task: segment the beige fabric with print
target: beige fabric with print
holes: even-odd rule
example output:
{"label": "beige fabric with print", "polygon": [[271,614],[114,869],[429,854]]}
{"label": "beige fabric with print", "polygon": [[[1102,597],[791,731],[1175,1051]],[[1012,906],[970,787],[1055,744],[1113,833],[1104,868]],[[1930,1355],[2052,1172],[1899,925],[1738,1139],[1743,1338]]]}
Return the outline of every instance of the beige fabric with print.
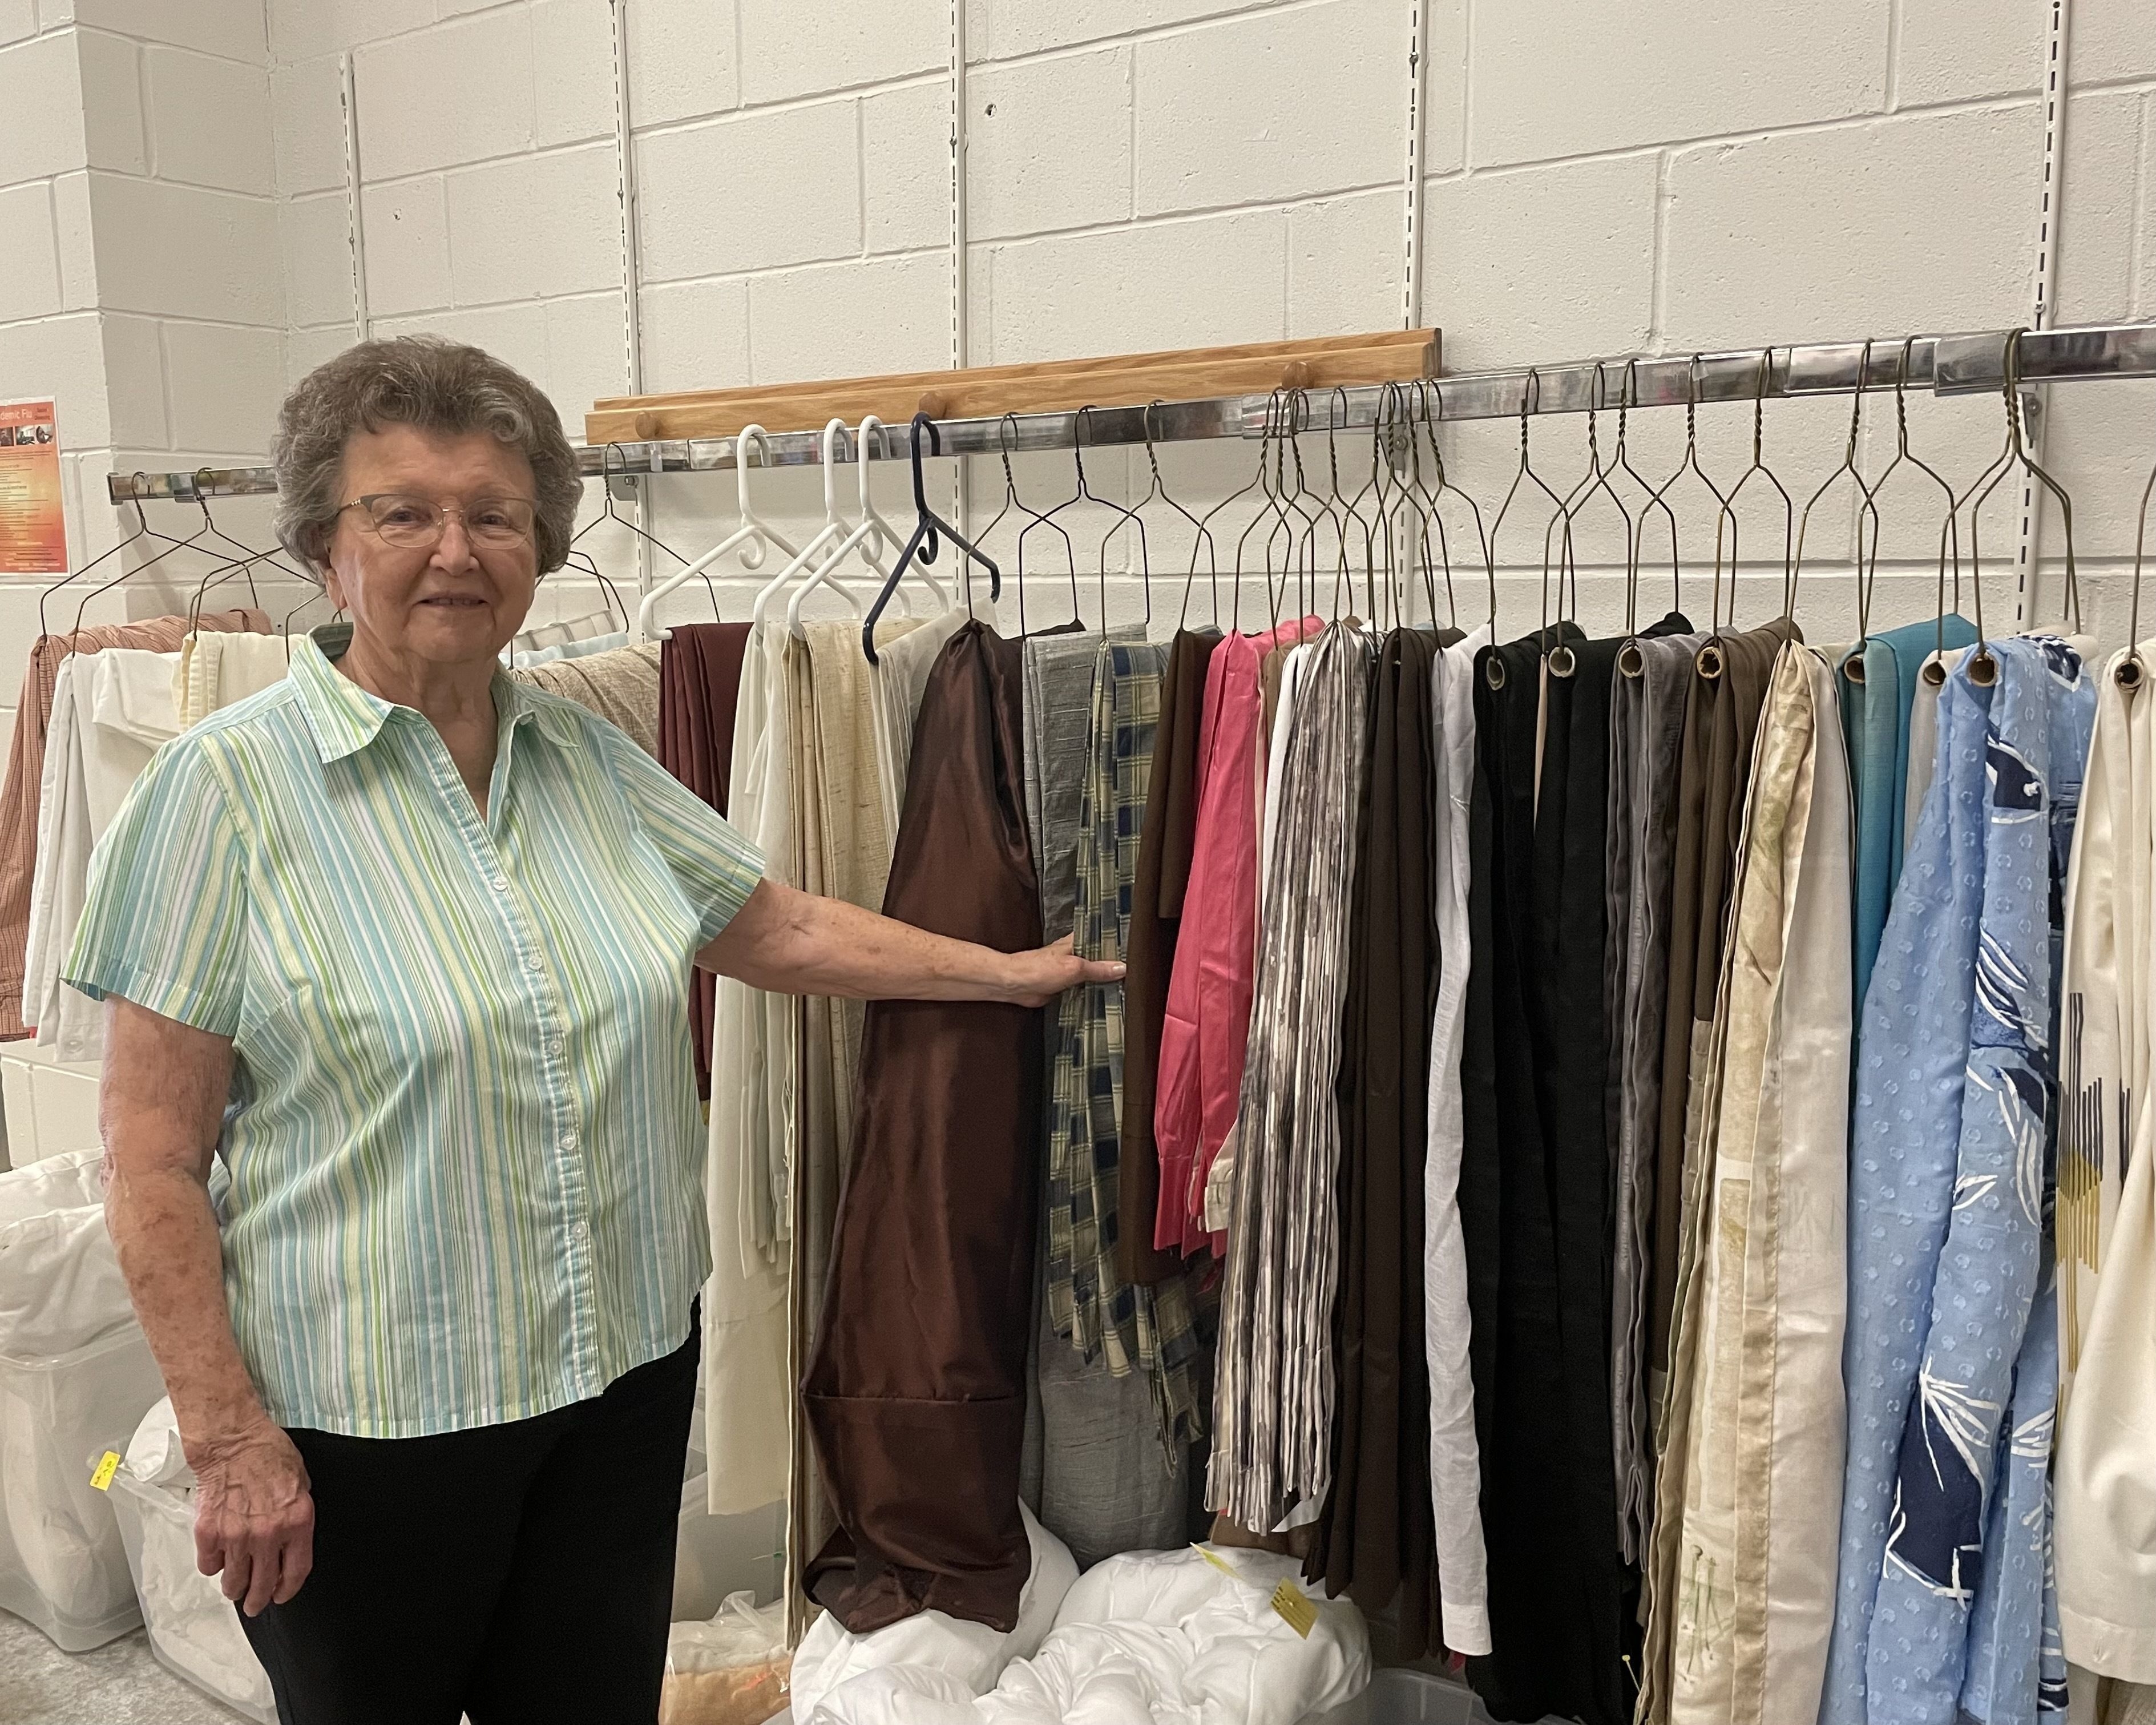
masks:
{"label": "beige fabric with print", "polygon": [[1754,758],[1732,913],[1698,1118],[1699,1179],[1689,1182],[1675,1352],[1680,1361],[1658,1481],[1643,1717],[1697,1725],[1815,1725],[1831,1627],[1845,1427],[1840,1362],[1845,1312],[1845,1214],[1851,994],[1851,807],[1845,757],[1830,672],[1818,652],[1791,644],[1778,658]]}
{"label": "beige fabric with print", "polygon": [[657,756],[659,727],[660,643],[654,641],[619,648],[580,658],[562,659],[511,672],[512,677],[576,702],[608,721],[631,737],[645,752]]}

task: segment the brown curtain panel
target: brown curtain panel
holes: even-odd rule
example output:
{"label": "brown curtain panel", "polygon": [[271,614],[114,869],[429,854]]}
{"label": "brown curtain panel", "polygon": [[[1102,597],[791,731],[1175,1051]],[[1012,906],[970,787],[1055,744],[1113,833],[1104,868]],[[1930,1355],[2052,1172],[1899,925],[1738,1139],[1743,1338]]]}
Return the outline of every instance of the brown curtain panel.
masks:
{"label": "brown curtain panel", "polygon": [[[994,1004],[891,1001],[868,1008],[849,1178],[840,1200],[820,1327],[803,1389],[805,1409],[839,1528],[807,1568],[806,1590],[850,1630],[863,1634],[928,1609],[1009,1630],[1031,1563],[1018,1496],[1034,1294],[1044,1039],[1039,1011]],[[1019,645],[971,621],[956,633],[935,665],[925,696],[884,911],[915,926],[1009,951],[1041,943],[1039,891],[1024,810],[1022,672]]]}

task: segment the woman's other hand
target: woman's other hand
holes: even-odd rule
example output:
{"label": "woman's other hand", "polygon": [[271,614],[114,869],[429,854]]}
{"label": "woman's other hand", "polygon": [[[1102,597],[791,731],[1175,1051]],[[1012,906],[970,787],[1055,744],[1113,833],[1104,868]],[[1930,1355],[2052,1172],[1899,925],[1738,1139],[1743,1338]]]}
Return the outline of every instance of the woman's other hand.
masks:
{"label": "woman's other hand", "polygon": [[314,1511],[305,1466],[287,1434],[265,1417],[239,1432],[182,1446],[198,1479],[195,1532],[198,1568],[204,1575],[222,1575],[222,1592],[252,1617],[270,1603],[284,1604],[297,1593],[311,1569]]}
{"label": "woman's other hand", "polygon": [[1074,953],[1074,937],[1068,934],[1053,944],[1034,950],[1008,955],[1011,968],[1010,993],[1014,1003],[1027,1007],[1043,1006],[1071,988],[1084,984],[1101,984],[1122,980],[1127,967],[1122,963],[1082,959]]}

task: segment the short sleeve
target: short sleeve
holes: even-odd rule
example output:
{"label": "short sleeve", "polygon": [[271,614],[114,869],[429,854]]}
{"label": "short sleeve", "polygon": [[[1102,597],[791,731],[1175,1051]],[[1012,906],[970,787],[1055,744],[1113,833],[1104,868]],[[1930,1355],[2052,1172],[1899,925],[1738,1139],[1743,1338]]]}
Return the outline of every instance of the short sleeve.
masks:
{"label": "short sleeve", "polygon": [[623,737],[612,763],[646,834],[660,853],[699,920],[699,947],[716,937],[746,903],[765,873],[764,858],[757,847],[653,759]]}
{"label": "short sleeve", "polygon": [[227,1037],[238,1033],[244,992],[246,903],[244,848],[213,761],[200,742],[187,738],[162,748],[136,782],[90,860],[86,902],[61,973],[63,980],[95,1000],[118,995],[168,1018]]}

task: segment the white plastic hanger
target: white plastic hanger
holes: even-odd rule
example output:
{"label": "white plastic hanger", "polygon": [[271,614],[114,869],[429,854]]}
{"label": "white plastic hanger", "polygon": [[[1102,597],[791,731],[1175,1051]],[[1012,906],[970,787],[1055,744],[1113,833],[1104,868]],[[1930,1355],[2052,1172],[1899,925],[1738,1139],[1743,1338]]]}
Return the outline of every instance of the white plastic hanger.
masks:
{"label": "white plastic hanger", "polygon": [[770,465],[767,435],[761,425],[752,424],[744,428],[735,439],[737,497],[742,525],[713,549],[654,587],[640,603],[637,616],[639,639],[665,639],[670,631],[655,626],[655,612],[660,601],[738,547],[742,566],[751,572],[762,567],[767,545],[775,546],[791,559],[798,555],[793,544],[759,519],[750,507],[746,475],[748,470],[747,451],[752,439],[759,455],[759,466]]}
{"label": "white plastic hanger", "polygon": [[839,444],[847,433],[844,420],[834,417],[827,423],[822,436],[823,478],[826,518],[822,526],[757,595],[751,608],[752,623],[761,624],[771,601],[798,576],[826,557],[830,548],[848,536],[849,526],[839,516],[835,488],[835,458]]}
{"label": "white plastic hanger", "polygon": [[[836,511],[834,462],[846,431],[842,421],[834,418],[827,424],[823,448],[827,516],[829,524],[839,530],[839,538],[813,572],[793,590],[788,606],[787,627],[797,639],[805,634],[800,614],[804,601],[820,587],[834,593],[859,618],[864,611],[862,601],[838,579],[835,572],[850,552],[865,546],[882,531],[878,521],[870,514],[849,531]],[[860,490],[865,497],[867,466],[865,449],[857,444],[855,452],[860,473]]]}

